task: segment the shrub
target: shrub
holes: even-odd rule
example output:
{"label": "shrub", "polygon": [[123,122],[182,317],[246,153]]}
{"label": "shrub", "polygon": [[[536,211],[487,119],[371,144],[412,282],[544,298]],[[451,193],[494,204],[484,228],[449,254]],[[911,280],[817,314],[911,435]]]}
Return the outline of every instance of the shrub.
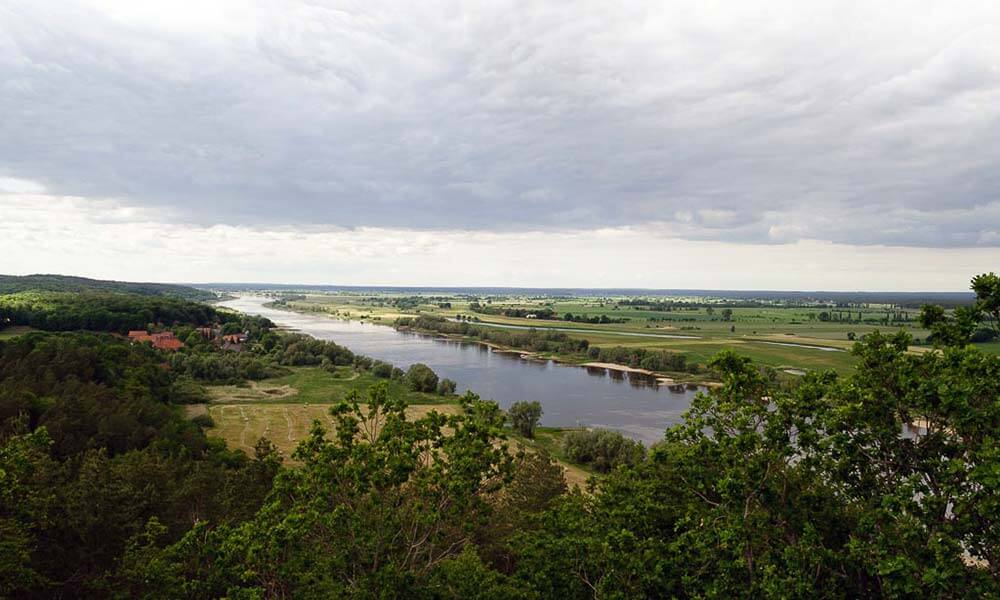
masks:
{"label": "shrub", "polygon": [[209,414],[205,413],[204,414],[200,414],[192,418],[191,421],[195,424],[204,429],[216,427],[215,426],[214,420]]}
{"label": "shrub", "polygon": [[371,368],[371,371],[374,376],[379,378],[388,379],[392,377],[393,373],[393,366],[388,363],[380,361],[374,361]]}
{"label": "shrub", "polygon": [[437,392],[439,395],[446,396],[455,394],[457,387],[456,382],[450,379],[444,378],[440,380],[437,388]]}
{"label": "shrub", "polygon": [[639,442],[626,437],[619,432],[603,429],[595,429],[571,432],[565,438],[564,447],[568,459],[574,462],[591,466],[600,472],[607,472],[621,465],[635,466],[645,458],[646,448]]}
{"label": "shrub", "polygon": [[438,384],[438,377],[431,368],[425,364],[419,363],[414,363],[408,370],[405,377],[407,384],[411,390],[415,391],[432,393],[436,391]]}

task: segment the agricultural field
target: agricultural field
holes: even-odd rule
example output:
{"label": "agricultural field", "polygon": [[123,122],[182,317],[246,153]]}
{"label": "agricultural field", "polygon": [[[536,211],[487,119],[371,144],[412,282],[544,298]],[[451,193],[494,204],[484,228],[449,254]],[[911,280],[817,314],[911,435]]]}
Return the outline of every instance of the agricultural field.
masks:
{"label": "agricultural field", "polygon": [[[324,313],[338,318],[359,319],[388,325],[401,316],[429,315],[472,320],[476,325],[521,328],[554,329],[588,341],[591,346],[608,347],[619,346],[685,352],[689,359],[703,364],[721,349],[731,348],[763,365],[789,370],[830,369],[847,374],[856,362],[849,352],[854,339],[875,331],[891,333],[904,329],[919,343],[929,334],[917,324],[918,308],[881,304],[861,304],[840,307],[821,303],[760,303],[754,306],[740,306],[748,302],[730,302],[708,297],[619,297],[597,298],[496,296],[487,297],[426,295],[421,296],[380,293],[337,293],[309,293],[281,302],[290,310]],[[915,344],[912,351],[926,351],[929,347]]]}

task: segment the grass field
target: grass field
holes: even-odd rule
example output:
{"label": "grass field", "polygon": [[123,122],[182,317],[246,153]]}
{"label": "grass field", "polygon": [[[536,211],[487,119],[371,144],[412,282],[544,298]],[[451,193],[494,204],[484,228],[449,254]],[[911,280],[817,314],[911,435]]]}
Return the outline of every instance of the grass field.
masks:
{"label": "grass field", "polygon": [[[229,445],[250,452],[259,438],[267,437],[288,457],[300,441],[307,435],[314,419],[331,427],[333,422],[329,414],[331,405],[342,401],[353,391],[358,391],[363,397],[366,390],[380,380],[367,373],[359,373],[348,367],[339,367],[334,373],[315,367],[297,367],[287,376],[239,385],[206,387],[210,400],[209,404],[195,405],[188,407],[189,416],[208,413],[216,424],[208,433],[226,440]],[[398,382],[389,382],[391,395],[405,398],[410,405],[408,415],[413,418],[419,418],[431,410],[447,413],[457,413],[460,409],[454,397],[447,397],[411,391]]]}
{"label": "grass field", "polygon": [[995,354],[1000,354],[1000,342],[992,342],[988,343],[978,344],[975,346],[981,349],[981,350]]}
{"label": "grass field", "polygon": [[[206,388],[213,404],[273,403],[278,404],[293,402],[303,404],[331,404],[344,400],[351,391],[357,391],[363,395],[369,387],[382,380],[366,373],[359,373],[348,367],[339,367],[335,373],[312,367],[297,367],[287,376],[234,386],[210,386]],[[432,394],[411,391],[399,382],[389,381],[390,393],[405,398],[409,404],[445,404],[454,403],[456,399]]]}
{"label": "grass field", "polygon": [[[290,375],[236,386],[207,386],[210,403],[186,406],[189,418],[208,413],[215,425],[207,431],[208,435],[224,439],[231,448],[240,448],[251,455],[257,441],[262,437],[270,439],[287,459],[301,440],[307,437],[314,421],[318,420],[331,432],[334,422],[329,412],[332,405],[344,399],[354,389],[363,395],[366,389],[380,380],[368,374],[359,373],[348,367],[339,367],[335,374],[316,367],[297,367]],[[396,382],[390,382],[390,393],[408,400],[407,416],[411,419],[421,418],[433,410],[445,414],[458,414],[461,409],[455,398],[415,392]],[[512,450],[523,448],[529,451],[544,449],[558,459],[563,458],[561,436],[566,430],[543,427],[534,441],[511,434]],[[561,459],[568,485],[580,485],[582,489],[591,472]]]}
{"label": "grass field", "polygon": [[[192,405],[187,413],[191,416],[208,413],[216,425],[208,431],[209,435],[223,438],[231,448],[239,448],[251,454],[255,444],[262,436],[270,439],[279,449],[286,458],[290,457],[298,443],[307,437],[314,421],[319,420],[330,432],[333,428],[333,420],[329,413],[331,406],[326,404],[276,403],[260,403]],[[413,405],[407,408],[407,418],[416,419],[424,416],[432,410],[447,414],[457,414],[461,407],[455,404],[440,404],[436,405]]]}
{"label": "grass field", "polygon": [[0,340],[12,338],[36,330],[26,326],[12,326],[0,329]]}

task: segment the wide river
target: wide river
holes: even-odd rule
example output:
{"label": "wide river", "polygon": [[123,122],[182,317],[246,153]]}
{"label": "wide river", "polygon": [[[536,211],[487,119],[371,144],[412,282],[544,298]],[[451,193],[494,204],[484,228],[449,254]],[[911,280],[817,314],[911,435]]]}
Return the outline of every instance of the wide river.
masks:
{"label": "wide river", "polygon": [[600,368],[586,368],[564,365],[555,362],[523,359],[516,354],[499,352],[480,344],[459,342],[426,335],[396,331],[391,327],[355,321],[340,320],[321,315],[293,313],[263,306],[269,299],[257,296],[243,296],[220,305],[246,313],[266,317],[275,323],[321,339],[335,342],[361,354],[385,361],[404,369],[416,362],[428,364],[439,376],[456,380],[460,392],[470,389],[485,399],[494,399],[504,408],[519,400],[539,400],[543,407],[542,424],[552,426],[588,426],[615,429],[648,443],[659,441],[668,425],[678,423],[696,391],[675,391],[641,374],[625,374]]}

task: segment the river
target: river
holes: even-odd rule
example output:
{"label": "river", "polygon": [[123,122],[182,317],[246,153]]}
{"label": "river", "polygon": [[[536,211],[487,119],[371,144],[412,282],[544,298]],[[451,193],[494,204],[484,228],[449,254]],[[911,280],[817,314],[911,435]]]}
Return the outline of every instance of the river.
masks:
{"label": "river", "polygon": [[345,346],[355,352],[388,362],[403,369],[416,362],[428,364],[439,376],[456,380],[460,392],[470,389],[485,399],[494,399],[504,408],[519,400],[539,400],[543,407],[542,425],[567,427],[586,426],[614,429],[647,443],[659,441],[667,427],[678,422],[696,392],[656,384],[654,379],[640,374],[625,374],[601,368],[587,368],[563,365],[556,362],[524,359],[517,355],[498,351],[480,344],[454,341],[427,335],[397,331],[391,327],[356,321],[339,320],[327,316],[289,312],[263,306],[269,299],[258,296],[243,296],[219,305],[249,314],[265,316],[278,325]]}

